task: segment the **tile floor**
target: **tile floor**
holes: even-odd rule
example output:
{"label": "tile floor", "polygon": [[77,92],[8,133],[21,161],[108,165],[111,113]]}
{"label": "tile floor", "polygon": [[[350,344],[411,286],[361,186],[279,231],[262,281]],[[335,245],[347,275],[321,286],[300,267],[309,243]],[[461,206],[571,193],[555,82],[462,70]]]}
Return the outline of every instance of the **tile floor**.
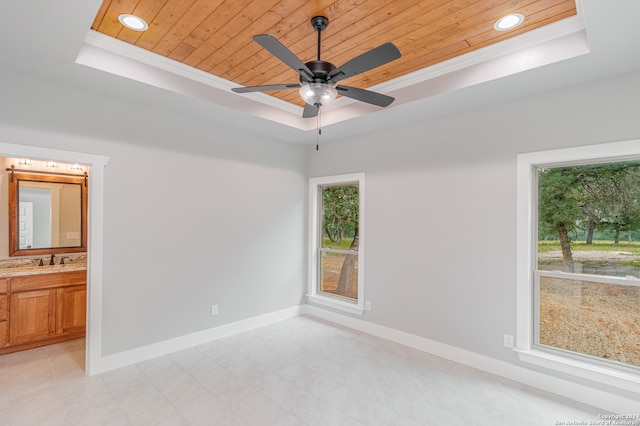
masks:
{"label": "tile floor", "polygon": [[291,425],[407,425],[555,425],[559,422],[597,420],[599,410],[384,340],[309,317],[299,317],[92,377],[84,376],[84,339],[7,355],[0,356],[0,425],[256,425],[260,426]]}

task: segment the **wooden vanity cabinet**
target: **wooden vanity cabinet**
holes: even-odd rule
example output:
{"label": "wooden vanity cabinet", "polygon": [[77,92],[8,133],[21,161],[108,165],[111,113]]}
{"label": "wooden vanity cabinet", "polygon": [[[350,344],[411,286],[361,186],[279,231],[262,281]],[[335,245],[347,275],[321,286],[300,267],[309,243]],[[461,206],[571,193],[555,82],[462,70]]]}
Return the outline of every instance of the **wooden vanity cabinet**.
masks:
{"label": "wooden vanity cabinet", "polygon": [[[4,322],[9,327],[4,331],[5,341],[0,335],[0,354],[44,345],[85,336],[86,314],[86,271],[67,272],[9,277],[6,281],[7,287],[7,307],[3,310],[8,312],[7,318]],[[0,308],[0,318],[2,318],[2,308]],[[2,333],[2,325],[0,325],[0,333]],[[0,291],[2,285],[0,280]]]}

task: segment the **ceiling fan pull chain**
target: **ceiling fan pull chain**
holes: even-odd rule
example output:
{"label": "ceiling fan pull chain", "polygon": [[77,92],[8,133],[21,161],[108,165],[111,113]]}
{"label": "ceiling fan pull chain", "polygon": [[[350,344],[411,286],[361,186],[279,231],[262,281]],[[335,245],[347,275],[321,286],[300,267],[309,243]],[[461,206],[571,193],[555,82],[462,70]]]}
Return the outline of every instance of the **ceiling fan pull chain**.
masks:
{"label": "ceiling fan pull chain", "polygon": [[316,117],[317,121],[317,127],[316,142],[317,140],[316,147],[316,151],[320,150],[319,149],[319,138],[321,134],[321,109],[319,105],[318,108],[318,113]]}

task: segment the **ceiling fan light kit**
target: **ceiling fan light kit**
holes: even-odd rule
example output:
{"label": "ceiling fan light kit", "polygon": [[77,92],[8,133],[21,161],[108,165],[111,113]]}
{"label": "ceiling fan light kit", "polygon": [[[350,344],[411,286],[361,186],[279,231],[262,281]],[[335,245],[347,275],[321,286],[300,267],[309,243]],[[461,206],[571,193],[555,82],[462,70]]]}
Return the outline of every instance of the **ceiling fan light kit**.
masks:
{"label": "ceiling fan light kit", "polygon": [[320,105],[321,106],[326,106],[337,97],[338,92],[335,88],[328,84],[318,83],[310,83],[302,86],[299,91],[301,97],[305,102],[307,104],[314,106]]}
{"label": "ceiling fan light kit", "polygon": [[231,89],[237,93],[246,93],[295,88],[299,88],[300,96],[305,102],[303,113],[303,119],[317,116],[320,108],[335,99],[338,94],[363,102],[383,107],[390,105],[395,98],[364,89],[341,85],[335,86],[338,81],[363,73],[388,63],[401,57],[399,49],[391,43],[386,43],[360,55],[339,67],[321,59],[321,33],[327,26],[329,22],[325,16],[315,16],[310,22],[312,27],[317,31],[318,38],[317,49],[317,59],[304,63],[286,47],[273,37],[265,34],[252,36],[256,42],[299,74],[300,84],[281,84],[241,87]]}

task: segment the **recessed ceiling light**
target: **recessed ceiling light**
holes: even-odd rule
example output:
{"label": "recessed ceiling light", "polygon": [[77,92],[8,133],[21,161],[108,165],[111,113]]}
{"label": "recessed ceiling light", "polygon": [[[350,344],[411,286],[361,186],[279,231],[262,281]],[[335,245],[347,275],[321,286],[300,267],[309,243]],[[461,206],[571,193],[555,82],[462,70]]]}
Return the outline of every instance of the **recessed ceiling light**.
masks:
{"label": "recessed ceiling light", "polygon": [[128,14],[121,14],[118,18],[121,24],[130,29],[137,31],[144,31],[148,29],[148,24],[142,19],[134,15]]}
{"label": "recessed ceiling light", "polygon": [[524,16],[519,13],[514,13],[505,16],[497,20],[494,25],[494,29],[500,31],[504,31],[512,29],[520,25],[524,20]]}

